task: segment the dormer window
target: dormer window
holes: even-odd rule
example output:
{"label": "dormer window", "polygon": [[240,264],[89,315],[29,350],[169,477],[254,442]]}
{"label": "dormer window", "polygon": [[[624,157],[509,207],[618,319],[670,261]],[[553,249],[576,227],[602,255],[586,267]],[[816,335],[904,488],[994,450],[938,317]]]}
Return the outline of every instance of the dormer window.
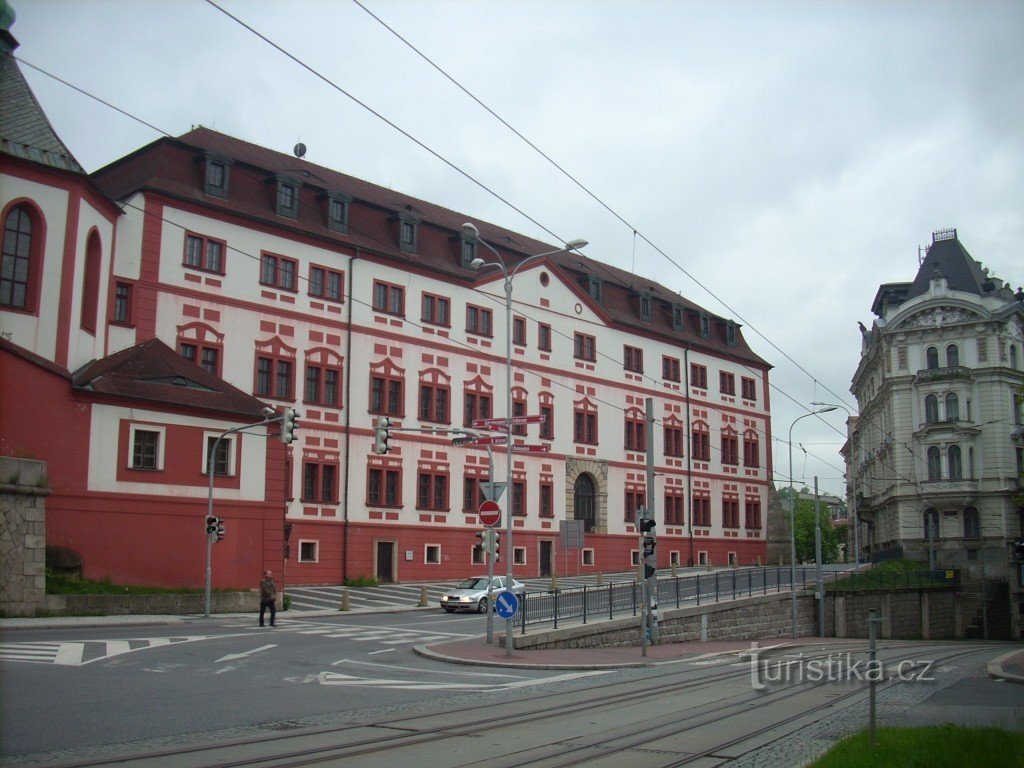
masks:
{"label": "dormer window", "polygon": [[205,157],[204,194],[221,198],[228,198],[230,167],[233,163],[231,159],[225,156],[214,153],[207,153]]}
{"label": "dormer window", "polygon": [[651,305],[652,301],[650,295],[641,295],[639,298],[639,316],[642,321],[650,321],[651,317]]}
{"label": "dormer window", "polygon": [[602,298],[602,292],[603,282],[598,278],[590,274],[587,278],[587,287],[588,295],[597,302],[600,302]]}
{"label": "dormer window", "polygon": [[476,257],[477,251],[476,242],[465,238],[460,238],[461,254],[461,266],[465,268],[470,268],[473,261]]}
{"label": "dormer window", "polygon": [[293,219],[297,219],[298,209],[298,193],[299,187],[298,183],[288,177],[280,176],[277,179],[276,202],[276,213],[281,216]]}
{"label": "dormer window", "polygon": [[348,227],[349,205],[351,201],[351,197],[339,192],[327,192],[327,224],[330,231],[342,233],[347,233]]}
{"label": "dormer window", "polygon": [[418,226],[419,222],[417,218],[404,214],[399,216],[399,244],[402,251],[407,253],[414,254],[417,252]]}
{"label": "dormer window", "polygon": [[708,338],[710,334],[710,319],[706,312],[701,312],[699,318],[700,337],[704,338]]}
{"label": "dormer window", "polygon": [[684,331],[684,310],[682,306],[678,305],[672,305],[672,329],[675,331]]}
{"label": "dormer window", "polygon": [[731,347],[736,345],[737,335],[736,330],[737,332],[736,324],[732,321],[727,321],[726,326],[726,344]]}

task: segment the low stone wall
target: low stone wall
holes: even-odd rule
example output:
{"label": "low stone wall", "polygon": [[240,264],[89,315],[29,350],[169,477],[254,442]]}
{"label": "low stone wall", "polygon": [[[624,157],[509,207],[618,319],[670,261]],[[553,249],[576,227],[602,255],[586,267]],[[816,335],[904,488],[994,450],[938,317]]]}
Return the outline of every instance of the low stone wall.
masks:
{"label": "low stone wall", "polygon": [[[792,600],[790,592],[738,599],[734,601],[660,610],[658,631],[660,643],[725,640],[751,640],[774,637],[792,637]],[[517,649],[604,647],[618,645],[639,645],[639,616],[535,632],[524,635],[516,634],[514,643]],[[797,597],[797,631],[799,636],[815,634],[816,609],[813,594],[801,591]]]}
{"label": "low stone wall", "polygon": [[[169,594],[137,595],[103,594],[87,595],[47,595],[45,609],[48,613],[62,615],[185,615],[205,613],[205,594]],[[211,613],[236,613],[259,612],[259,592],[247,591],[243,592],[212,592],[211,597]]]}
{"label": "low stone wall", "polygon": [[825,622],[827,636],[854,638],[868,638],[868,611],[875,610],[878,617],[882,619],[878,636],[884,639],[955,639],[963,636],[962,621],[958,622],[960,602],[958,593],[952,589],[897,589],[864,591],[828,595],[826,599]]}
{"label": "low stone wall", "polygon": [[0,456],[0,610],[6,616],[33,616],[45,607],[45,553],[46,519],[45,499],[49,493],[44,462]]}

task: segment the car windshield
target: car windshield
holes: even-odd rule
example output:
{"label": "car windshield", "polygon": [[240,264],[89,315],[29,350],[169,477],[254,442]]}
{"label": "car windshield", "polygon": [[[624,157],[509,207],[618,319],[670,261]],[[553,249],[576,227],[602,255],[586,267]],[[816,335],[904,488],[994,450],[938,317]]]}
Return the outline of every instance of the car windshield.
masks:
{"label": "car windshield", "polygon": [[460,589],[467,589],[486,590],[488,582],[487,578],[483,577],[479,577],[475,578],[471,578],[467,579],[457,586]]}

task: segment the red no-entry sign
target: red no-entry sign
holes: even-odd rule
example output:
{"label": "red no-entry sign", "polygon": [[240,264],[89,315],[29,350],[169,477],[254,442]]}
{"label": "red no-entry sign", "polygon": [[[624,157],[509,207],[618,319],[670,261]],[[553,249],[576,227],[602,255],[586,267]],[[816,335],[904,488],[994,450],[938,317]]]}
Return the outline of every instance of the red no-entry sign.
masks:
{"label": "red no-entry sign", "polygon": [[480,504],[478,512],[481,523],[486,526],[491,527],[495,526],[499,522],[501,515],[500,505],[496,502],[491,500],[485,500]]}

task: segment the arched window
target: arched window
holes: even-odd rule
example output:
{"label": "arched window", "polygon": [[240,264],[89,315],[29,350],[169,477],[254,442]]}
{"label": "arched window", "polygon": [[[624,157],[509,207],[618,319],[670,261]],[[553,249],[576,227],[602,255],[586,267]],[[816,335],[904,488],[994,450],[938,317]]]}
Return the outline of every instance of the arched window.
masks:
{"label": "arched window", "polygon": [[949,344],[946,349],[946,365],[951,368],[960,366],[958,347],[954,344]]}
{"label": "arched window", "polygon": [[946,421],[955,421],[959,420],[959,413],[958,398],[955,393],[947,393],[945,400],[945,417]]}
{"label": "arched window", "polygon": [[80,324],[83,329],[95,335],[97,324],[102,256],[99,236],[94,228],[87,238],[81,300],[81,317]]}
{"label": "arched window", "polygon": [[940,538],[939,517],[938,510],[930,508],[925,511],[923,518],[923,531],[925,539],[932,538]]}
{"label": "arched window", "polygon": [[934,395],[927,395],[925,399],[925,419],[926,423],[934,423],[938,422],[938,398]]}
{"label": "arched window", "polygon": [[927,460],[928,480],[935,481],[941,479],[941,453],[938,447],[933,446],[928,449],[927,456]]}
{"label": "arched window", "polygon": [[938,369],[938,351],[936,347],[928,347],[926,351],[926,367],[930,370]]}
{"label": "arched window", "polygon": [[577,479],[574,486],[574,519],[584,520],[584,531],[589,532],[594,529],[596,518],[596,493],[593,479],[587,474],[581,474]]}
{"label": "arched window", "polygon": [[948,479],[953,480],[961,480],[963,475],[962,468],[961,452],[958,445],[952,445],[947,450],[947,463]]}
{"label": "arched window", "polygon": [[4,233],[2,251],[0,258],[0,305],[4,308],[34,312],[38,306],[40,278],[42,270],[42,250],[44,235],[44,226],[41,218],[32,206],[23,203],[12,206],[4,217]]}
{"label": "arched window", "polygon": [[981,535],[979,514],[977,509],[973,507],[965,507],[963,514],[963,534],[965,538],[979,538]]}

